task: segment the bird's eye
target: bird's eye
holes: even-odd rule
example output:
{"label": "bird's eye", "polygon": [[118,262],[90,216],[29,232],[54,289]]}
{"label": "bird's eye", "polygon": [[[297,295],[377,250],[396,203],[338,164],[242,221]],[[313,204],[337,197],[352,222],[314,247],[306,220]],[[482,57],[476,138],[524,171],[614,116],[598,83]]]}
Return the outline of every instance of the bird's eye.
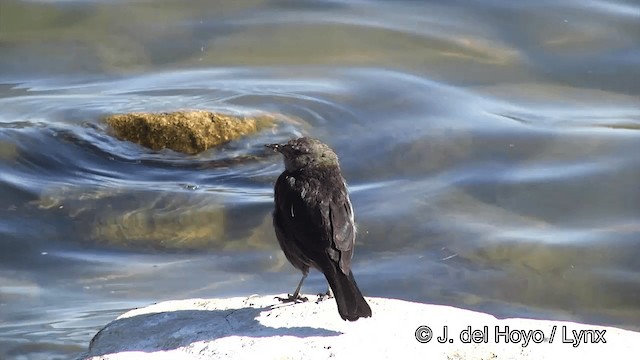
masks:
{"label": "bird's eye", "polygon": [[298,146],[294,146],[293,148],[292,146],[292,150],[297,154],[301,154],[306,153],[302,147]]}

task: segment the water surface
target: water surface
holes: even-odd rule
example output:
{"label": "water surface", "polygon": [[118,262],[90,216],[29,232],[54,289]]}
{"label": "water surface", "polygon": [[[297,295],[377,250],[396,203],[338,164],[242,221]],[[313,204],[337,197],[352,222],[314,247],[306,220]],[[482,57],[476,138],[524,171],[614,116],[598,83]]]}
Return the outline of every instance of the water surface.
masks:
{"label": "water surface", "polygon": [[[640,330],[640,159],[636,155],[640,150],[640,6],[634,1],[450,1],[241,1],[212,3],[205,1],[3,1],[0,5],[0,358],[72,358],[85,349],[96,330],[126,310],[168,299],[239,296],[291,292],[299,277],[280,252],[271,227],[272,184],[282,169],[281,160],[261,145],[307,134],[324,140],[337,151],[350,186],[359,229],[353,268],[360,286],[367,295],[449,305],[489,312],[497,316],[573,320]],[[192,156],[166,151],[155,152],[112,138],[101,119],[108,114],[137,111],[171,111],[181,109],[203,109],[215,111],[263,111],[280,115],[277,128]],[[326,283],[316,272],[306,281],[305,292],[323,291]]]}

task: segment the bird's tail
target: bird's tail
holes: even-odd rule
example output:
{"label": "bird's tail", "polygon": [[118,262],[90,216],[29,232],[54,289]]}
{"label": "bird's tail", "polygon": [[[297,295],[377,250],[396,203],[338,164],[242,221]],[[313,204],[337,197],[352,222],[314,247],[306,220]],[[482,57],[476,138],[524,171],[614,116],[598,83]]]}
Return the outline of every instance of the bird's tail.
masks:
{"label": "bird's tail", "polygon": [[354,321],[362,317],[370,317],[372,313],[371,309],[359,289],[350,270],[347,276],[338,268],[337,264],[330,264],[328,271],[323,272],[333,292],[337,305],[339,314],[343,320]]}

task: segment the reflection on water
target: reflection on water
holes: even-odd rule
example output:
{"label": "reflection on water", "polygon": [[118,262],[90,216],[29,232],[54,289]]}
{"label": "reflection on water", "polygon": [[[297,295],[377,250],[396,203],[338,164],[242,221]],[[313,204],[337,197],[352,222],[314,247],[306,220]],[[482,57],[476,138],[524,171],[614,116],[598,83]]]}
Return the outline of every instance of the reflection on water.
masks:
{"label": "reflection on water", "polygon": [[[321,138],[336,148],[352,191],[359,229],[354,268],[365,294],[480,309],[498,316],[577,320],[640,330],[639,189],[640,68],[638,48],[640,7],[630,0],[517,3],[504,1],[233,1],[223,5],[197,1],[109,2],[7,0],[0,7],[0,358],[68,358],[82,351],[99,328],[127,309],[169,299],[287,292],[299,278],[278,249],[270,221],[272,183],[281,170],[281,160],[261,146],[305,134]],[[166,151],[155,152],[111,137],[101,117],[112,113],[180,110],[263,111],[282,115],[277,128],[192,156]],[[304,287],[310,292],[325,288],[324,280],[315,272]]]}

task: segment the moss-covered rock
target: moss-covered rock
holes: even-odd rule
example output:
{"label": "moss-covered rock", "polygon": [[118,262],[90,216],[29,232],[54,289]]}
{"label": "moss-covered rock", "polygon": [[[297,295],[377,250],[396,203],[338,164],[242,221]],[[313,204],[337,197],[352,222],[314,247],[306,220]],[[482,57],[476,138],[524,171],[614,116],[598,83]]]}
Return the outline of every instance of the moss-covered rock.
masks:
{"label": "moss-covered rock", "polygon": [[265,114],[254,116],[240,116],[202,111],[179,111],[167,113],[137,113],[119,114],[106,117],[105,120],[117,138],[121,140],[131,141],[156,151],[167,148],[179,152],[190,154],[195,154],[244,136],[253,134],[266,127],[273,125],[275,118],[271,115]]}

